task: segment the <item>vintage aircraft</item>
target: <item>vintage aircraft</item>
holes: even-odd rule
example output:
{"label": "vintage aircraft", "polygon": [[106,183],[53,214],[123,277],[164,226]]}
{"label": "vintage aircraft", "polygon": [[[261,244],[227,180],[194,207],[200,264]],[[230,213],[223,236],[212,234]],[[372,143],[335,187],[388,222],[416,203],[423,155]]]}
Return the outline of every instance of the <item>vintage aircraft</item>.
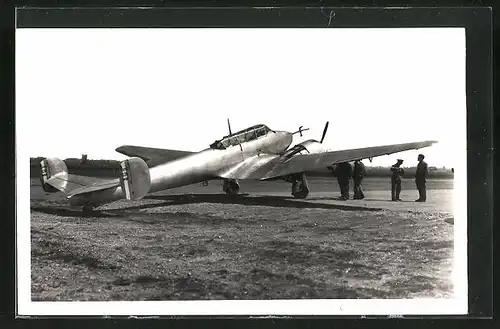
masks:
{"label": "vintage aircraft", "polygon": [[198,152],[150,148],[135,146],[121,146],[115,151],[131,157],[121,162],[121,176],[114,179],[103,179],[69,174],[65,162],[57,158],[48,158],[41,161],[40,166],[42,188],[49,193],[61,191],[67,194],[70,205],[83,207],[84,212],[92,211],[94,207],[122,199],[139,200],[149,193],[215,179],[223,179],[223,190],[228,194],[237,194],[239,190],[239,179],[269,180],[282,179],[292,183],[292,195],[296,198],[306,198],[309,190],[305,172],[326,168],[337,163],[365,159],[430,146],[437,141],[427,141],[346,150],[328,151],[322,146],[328,127],[327,121],[320,141],[312,139],[300,143],[290,148],[294,135],[308,130],[301,127],[295,132],[275,131],[261,124],[233,133],[228,119],[229,134],[211,144],[209,148]]}

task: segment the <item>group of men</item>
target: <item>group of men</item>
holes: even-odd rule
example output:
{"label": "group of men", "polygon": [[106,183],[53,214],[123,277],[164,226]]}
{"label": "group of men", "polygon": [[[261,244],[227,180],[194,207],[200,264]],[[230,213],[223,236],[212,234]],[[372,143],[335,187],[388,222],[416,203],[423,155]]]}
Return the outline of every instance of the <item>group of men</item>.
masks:
{"label": "group of men", "polygon": [[[348,162],[340,163],[333,167],[332,168],[334,176],[336,176],[341,192],[340,200],[349,200],[349,181],[352,176],[354,187],[354,195],[353,199],[364,199],[364,195],[362,187],[362,181],[365,176],[365,165],[359,160],[354,161],[354,167]],[[419,194],[419,198],[414,202],[426,202],[426,181],[428,174],[428,168],[427,163],[423,161],[425,157],[423,154],[418,154],[418,163],[415,176],[416,187],[417,187]],[[401,201],[400,197],[401,187],[401,180],[405,170],[400,166],[404,163],[402,159],[398,159],[396,164],[391,167],[392,176],[391,177],[391,201]]]}
{"label": "group of men", "polygon": [[352,165],[348,162],[338,163],[334,169],[334,174],[337,178],[341,193],[340,200],[345,200],[349,199],[349,181],[352,176],[354,184],[354,199],[364,199],[364,194],[362,188],[362,181],[365,175],[365,167],[363,163],[359,160],[354,162],[354,171]]}

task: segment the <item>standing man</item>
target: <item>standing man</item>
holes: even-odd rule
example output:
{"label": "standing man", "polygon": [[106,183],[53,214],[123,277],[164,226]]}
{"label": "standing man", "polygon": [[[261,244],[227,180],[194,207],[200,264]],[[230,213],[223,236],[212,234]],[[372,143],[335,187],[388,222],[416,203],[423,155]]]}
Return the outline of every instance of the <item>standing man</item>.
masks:
{"label": "standing man", "polygon": [[354,163],[353,179],[354,185],[354,199],[364,199],[364,195],[362,187],[362,181],[365,175],[365,167],[363,163],[359,160],[356,160]]}
{"label": "standing man", "polygon": [[335,164],[331,166],[332,175],[337,178],[337,180],[341,194],[342,192],[342,180],[340,170],[338,164]]}
{"label": "standing man", "polygon": [[418,157],[418,163],[415,176],[415,180],[417,188],[419,193],[419,198],[414,202],[426,202],[426,179],[428,175],[428,167],[427,163],[423,161],[425,157],[423,154],[419,154]]}
{"label": "standing man", "polygon": [[341,191],[341,195],[340,200],[348,200],[349,198],[349,180],[352,175],[352,165],[348,162],[345,162],[337,164],[336,168],[336,172],[338,181]]}
{"label": "standing man", "polygon": [[401,177],[404,173],[404,169],[400,167],[403,162],[403,160],[402,159],[398,159],[396,164],[394,164],[391,168],[392,173],[391,180],[391,197],[392,201],[403,201],[400,199],[401,183]]}

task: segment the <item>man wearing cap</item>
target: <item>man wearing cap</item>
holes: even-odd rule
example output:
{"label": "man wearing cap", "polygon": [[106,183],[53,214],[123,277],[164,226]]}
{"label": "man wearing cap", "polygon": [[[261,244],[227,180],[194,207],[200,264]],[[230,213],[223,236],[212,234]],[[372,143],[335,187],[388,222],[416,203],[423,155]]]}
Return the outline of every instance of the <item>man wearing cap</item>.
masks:
{"label": "man wearing cap", "polygon": [[415,176],[415,180],[417,188],[419,192],[419,198],[414,202],[426,202],[426,179],[428,175],[428,167],[427,163],[423,161],[425,157],[423,154],[419,154],[418,157],[418,163]]}
{"label": "man wearing cap", "polygon": [[396,164],[394,164],[391,168],[392,173],[391,182],[391,197],[392,201],[401,201],[400,197],[401,185],[401,177],[404,173],[404,169],[400,167],[403,162],[403,160],[402,159],[398,159]]}

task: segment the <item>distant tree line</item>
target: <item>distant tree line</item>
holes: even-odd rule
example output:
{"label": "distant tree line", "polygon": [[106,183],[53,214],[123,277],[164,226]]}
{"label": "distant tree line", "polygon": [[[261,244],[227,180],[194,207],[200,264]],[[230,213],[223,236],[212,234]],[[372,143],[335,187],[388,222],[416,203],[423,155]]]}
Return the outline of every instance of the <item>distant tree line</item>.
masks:
{"label": "distant tree line", "polygon": [[[120,161],[114,160],[90,160],[83,157],[82,159],[72,158],[65,159],[64,161],[70,173],[81,175],[86,175],[98,177],[117,177],[120,170]],[[391,177],[391,172],[389,167],[376,167],[366,166],[366,177]],[[454,174],[453,170],[448,168],[443,168],[429,167],[429,178],[453,178]],[[30,158],[31,176],[34,177],[39,177],[39,164],[43,157]],[[332,173],[330,169],[326,168],[325,169],[307,173],[308,176],[315,177],[332,177]],[[415,176],[416,167],[411,167],[409,168],[404,168],[405,172],[403,177],[412,178]]]}
{"label": "distant tree line", "polygon": [[[390,177],[392,174],[389,167],[383,167],[365,166],[365,177]],[[454,178],[454,170],[450,168],[438,168],[430,166],[429,169],[429,178]],[[308,172],[307,175],[315,177],[332,177],[333,175],[331,169],[324,168],[324,170],[320,170],[312,172]],[[416,167],[408,167],[404,169],[404,173],[403,178],[411,178],[415,177]]]}
{"label": "distant tree line", "polygon": [[[74,174],[81,175],[86,175],[98,177],[117,177],[119,173],[120,169],[120,161],[112,160],[89,160],[85,158],[80,159],[74,158],[69,158],[64,160],[69,172]],[[40,162],[45,158],[43,157],[39,157],[35,158],[30,158],[30,173],[32,177],[39,177],[39,166]]]}

